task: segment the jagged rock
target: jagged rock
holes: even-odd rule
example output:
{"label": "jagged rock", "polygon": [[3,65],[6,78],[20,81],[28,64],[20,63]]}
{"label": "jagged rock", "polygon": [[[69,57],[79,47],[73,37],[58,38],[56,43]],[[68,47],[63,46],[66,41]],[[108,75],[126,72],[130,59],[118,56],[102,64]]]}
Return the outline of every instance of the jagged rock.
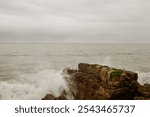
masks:
{"label": "jagged rock", "polygon": [[118,69],[106,66],[99,65],[95,64],[91,64],[81,63],[78,65],[78,69],[77,71],[72,73],[71,75],[69,72],[70,77],[69,84],[68,82],[71,91],[74,96],[74,99],[81,100],[93,100],[110,99],[114,99],[112,100],[119,99],[140,99],[134,97],[143,96],[143,98],[149,98],[149,93],[147,92],[142,91],[142,93],[140,93],[140,91],[144,86],[144,90],[148,91],[150,88],[146,89],[145,89],[145,85],[141,88],[138,87],[142,85],[140,85],[137,80],[138,78],[138,74],[134,72],[122,69]]}
{"label": "jagged rock", "polygon": [[[64,73],[67,74],[66,81],[70,90],[69,93],[73,96],[75,100],[121,100],[134,99],[138,100],[145,99],[150,99],[150,84],[140,85],[137,80],[138,78],[138,74],[134,72],[122,69],[118,69],[106,66],[105,66],[94,64],[81,63],[79,64],[78,65],[78,70],[75,70],[68,68],[64,70]],[[42,99],[50,99],[54,100],[59,99],[65,100],[67,96],[67,94],[64,90],[58,97],[57,97],[52,96],[54,95],[48,94]]]}

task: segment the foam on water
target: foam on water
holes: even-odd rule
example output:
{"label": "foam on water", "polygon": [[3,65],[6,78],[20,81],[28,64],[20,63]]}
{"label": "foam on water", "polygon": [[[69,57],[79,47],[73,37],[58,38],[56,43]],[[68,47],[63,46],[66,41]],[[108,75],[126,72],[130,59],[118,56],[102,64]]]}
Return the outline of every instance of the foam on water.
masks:
{"label": "foam on water", "polygon": [[[25,74],[17,77],[17,78],[10,80],[0,81],[0,99],[41,99],[48,93],[50,93],[56,96],[59,96],[61,91],[64,89],[68,90],[67,84],[62,73],[62,71],[49,70],[46,70],[35,73],[29,74]],[[149,78],[150,80],[150,72],[146,73],[142,72],[137,72],[139,76],[138,80],[140,84],[149,83],[150,83]]]}
{"label": "foam on water", "polygon": [[26,74],[22,75],[17,78],[7,81],[0,81],[0,99],[40,99],[44,97],[47,93],[51,93],[56,96],[58,96],[63,89],[67,89],[67,86],[65,81],[62,76],[61,71],[47,70],[45,70],[40,72],[32,74]]}
{"label": "foam on water", "polygon": [[146,72],[137,72],[138,74],[138,80],[140,84],[146,84],[144,83],[148,84],[146,83],[150,84],[150,72],[144,73]]}
{"label": "foam on water", "polygon": [[149,62],[150,54],[150,44],[0,44],[0,99],[40,99],[44,97],[48,93],[52,93],[57,96],[63,88],[68,88],[63,77],[64,77],[59,70],[65,69],[63,68],[68,67],[75,67],[79,63],[93,63],[103,65],[107,65],[112,67],[121,68],[133,71],[141,71],[136,73],[138,73],[139,77],[138,81],[142,84],[146,83],[150,83],[150,66]]}

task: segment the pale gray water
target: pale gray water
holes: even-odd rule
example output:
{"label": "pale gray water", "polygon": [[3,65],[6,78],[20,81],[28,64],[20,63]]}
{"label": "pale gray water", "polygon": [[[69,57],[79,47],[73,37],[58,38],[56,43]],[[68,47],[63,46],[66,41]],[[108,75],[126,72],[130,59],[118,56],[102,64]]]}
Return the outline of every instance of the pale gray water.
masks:
{"label": "pale gray water", "polygon": [[56,95],[59,93],[58,89],[62,89],[62,87],[66,87],[65,82],[62,78],[61,71],[66,67],[71,67],[76,68],[78,63],[84,62],[85,63],[90,63],[103,64],[115,67],[127,69],[138,72],[139,74],[139,82],[143,84],[144,83],[150,83],[150,45],[148,44],[0,44],[0,98],[3,99],[41,99],[46,93],[51,92],[55,93]]}

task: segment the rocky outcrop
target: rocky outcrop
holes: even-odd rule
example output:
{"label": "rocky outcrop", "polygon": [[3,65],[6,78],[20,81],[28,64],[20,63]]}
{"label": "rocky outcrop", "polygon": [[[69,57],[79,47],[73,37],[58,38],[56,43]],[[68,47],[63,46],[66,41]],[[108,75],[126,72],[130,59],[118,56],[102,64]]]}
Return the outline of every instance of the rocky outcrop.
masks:
{"label": "rocky outcrop", "polygon": [[[74,99],[77,100],[123,100],[142,99],[150,99],[150,86],[148,85],[140,85],[137,80],[138,78],[138,74],[134,72],[122,69],[118,69],[111,67],[94,64],[92,64],[80,63],[78,66],[78,70],[69,69],[69,68],[65,70],[65,73],[69,75],[66,77],[65,77],[68,84],[69,89],[69,94],[73,95]],[[51,95],[50,96],[46,95],[48,96],[44,98],[47,99],[59,99],[58,97],[56,98],[55,97]],[[64,97],[67,95],[63,95]]]}

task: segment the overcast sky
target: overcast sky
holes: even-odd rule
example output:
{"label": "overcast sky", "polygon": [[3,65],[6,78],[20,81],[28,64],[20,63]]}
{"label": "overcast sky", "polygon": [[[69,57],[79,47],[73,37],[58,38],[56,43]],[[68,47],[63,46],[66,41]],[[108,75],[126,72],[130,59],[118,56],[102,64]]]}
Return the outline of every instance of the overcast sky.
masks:
{"label": "overcast sky", "polygon": [[118,42],[120,43],[124,42],[129,43],[150,43],[150,0],[0,0],[0,42],[3,43],[10,42],[8,43],[15,42],[21,43],[24,42],[52,42],[56,43],[69,42],[67,43],[74,42],[100,42],[104,43],[108,42],[110,43],[114,42],[114,43]]}

